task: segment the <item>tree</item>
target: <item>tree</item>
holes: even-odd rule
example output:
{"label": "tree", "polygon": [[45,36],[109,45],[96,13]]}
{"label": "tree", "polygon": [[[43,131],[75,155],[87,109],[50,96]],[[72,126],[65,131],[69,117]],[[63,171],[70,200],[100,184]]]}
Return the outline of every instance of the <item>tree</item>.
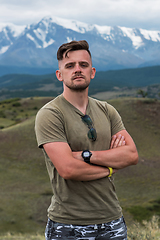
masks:
{"label": "tree", "polygon": [[140,88],[137,92],[137,94],[142,96],[144,98],[149,94],[141,89]]}

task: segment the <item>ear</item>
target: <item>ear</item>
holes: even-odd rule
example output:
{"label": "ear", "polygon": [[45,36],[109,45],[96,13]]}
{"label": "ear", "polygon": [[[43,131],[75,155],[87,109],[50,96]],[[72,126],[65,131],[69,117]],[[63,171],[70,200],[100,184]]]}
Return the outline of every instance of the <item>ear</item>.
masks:
{"label": "ear", "polygon": [[56,76],[59,81],[63,81],[61,72],[59,71],[61,70],[56,70]]}
{"label": "ear", "polygon": [[93,66],[92,69],[91,74],[91,78],[92,80],[95,76],[96,70]]}

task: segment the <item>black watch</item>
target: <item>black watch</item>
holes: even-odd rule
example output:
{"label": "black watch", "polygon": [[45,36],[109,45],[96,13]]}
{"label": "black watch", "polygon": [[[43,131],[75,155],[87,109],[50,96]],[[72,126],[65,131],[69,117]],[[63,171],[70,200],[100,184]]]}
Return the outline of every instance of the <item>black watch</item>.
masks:
{"label": "black watch", "polygon": [[90,164],[90,158],[92,155],[92,153],[88,150],[84,150],[81,155],[82,155],[83,158],[86,163]]}

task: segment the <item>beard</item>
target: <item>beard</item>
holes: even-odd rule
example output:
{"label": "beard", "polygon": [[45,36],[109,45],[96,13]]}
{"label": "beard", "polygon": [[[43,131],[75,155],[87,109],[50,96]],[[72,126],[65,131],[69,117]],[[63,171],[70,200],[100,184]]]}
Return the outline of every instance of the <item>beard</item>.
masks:
{"label": "beard", "polygon": [[[88,89],[88,87],[90,83],[90,81],[86,81],[85,75],[84,77],[82,74],[77,74],[71,78],[71,83],[65,83],[65,84],[70,90],[77,91],[84,91],[87,87]],[[76,83],[76,78],[79,77],[85,80],[83,83]]]}
{"label": "beard", "polygon": [[73,83],[71,84],[66,84],[66,85],[70,90],[77,91],[84,91],[87,87],[88,89],[89,83],[86,83],[86,82],[82,84],[77,84]]}

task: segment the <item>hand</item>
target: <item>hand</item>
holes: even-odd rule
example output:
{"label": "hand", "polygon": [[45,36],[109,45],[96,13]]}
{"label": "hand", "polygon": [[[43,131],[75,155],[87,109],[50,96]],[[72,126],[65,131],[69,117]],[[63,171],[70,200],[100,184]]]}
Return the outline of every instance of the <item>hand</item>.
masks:
{"label": "hand", "polygon": [[81,155],[82,151],[77,151],[79,152],[72,152],[73,157],[79,160],[85,161],[84,160]]}
{"label": "hand", "polygon": [[123,137],[120,133],[117,137],[117,135],[112,136],[111,142],[110,149],[116,148],[122,146],[124,146],[126,144],[124,136]]}

